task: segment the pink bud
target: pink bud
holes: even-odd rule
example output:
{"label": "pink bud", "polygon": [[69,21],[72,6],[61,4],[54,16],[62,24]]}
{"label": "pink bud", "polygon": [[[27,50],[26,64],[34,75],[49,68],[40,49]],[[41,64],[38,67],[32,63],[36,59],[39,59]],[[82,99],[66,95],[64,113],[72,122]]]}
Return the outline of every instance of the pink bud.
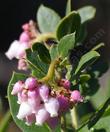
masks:
{"label": "pink bud", "polygon": [[17,93],[22,91],[24,86],[24,82],[23,81],[19,81],[15,83],[13,89],[11,93],[13,95],[17,94]]}
{"label": "pink bud", "polygon": [[49,114],[44,107],[40,109],[39,109],[36,115],[36,123],[34,124],[39,125],[41,125],[39,126],[43,125],[44,122],[49,118]]}
{"label": "pink bud", "polygon": [[22,102],[20,106],[19,111],[17,115],[17,118],[21,120],[22,120],[27,116],[28,116],[32,114],[32,107],[27,103],[29,102]]}
{"label": "pink bud", "polygon": [[28,42],[30,41],[30,38],[28,32],[25,31],[21,33],[19,40],[21,43]]}
{"label": "pink bud", "polygon": [[44,85],[42,85],[39,89],[39,93],[43,101],[46,102],[48,101],[49,91],[49,90],[48,86]]}
{"label": "pink bud", "polygon": [[60,83],[60,85],[67,89],[69,89],[71,84],[69,80],[65,79],[62,79]]}
{"label": "pink bud", "polygon": [[45,107],[48,112],[50,113],[50,117],[57,117],[58,116],[59,104],[58,100],[55,98],[49,98],[48,102],[45,103]]}
{"label": "pink bud", "polygon": [[37,79],[33,77],[28,77],[30,78],[27,78],[25,82],[26,88],[30,89],[28,90],[33,90],[38,86]]}
{"label": "pink bud", "polygon": [[22,29],[25,31],[28,31],[29,29],[29,24],[27,22],[26,24],[22,25]]}
{"label": "pink bud", "polygon": [[75,102],[76,103],[84,101],[83,100],[83,98],[78,90],[74,90],[71,94],[71,101]]}
{"label": "pink bud", "polygon": [[19,46],[17,50],[16,48],[17,52],[16,57],[18,59],[25,58],[26,52],[25,51],[28,47],[29,49],[29,44],[25,42],[26,43],[20,43],[19,41]]}
{"label": "pink bud", "polygon": [[24,59],[20,59],[19,61],[18,59],[18,69],[21,70],[25,70],[26,71],[28,67],[26,61]]}

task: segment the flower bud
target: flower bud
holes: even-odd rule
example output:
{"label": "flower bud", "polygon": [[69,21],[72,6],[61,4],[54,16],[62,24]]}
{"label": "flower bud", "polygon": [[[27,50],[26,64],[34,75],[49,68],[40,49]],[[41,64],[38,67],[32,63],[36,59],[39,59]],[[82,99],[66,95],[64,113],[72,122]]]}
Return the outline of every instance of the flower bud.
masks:
{"label": "flower bud", "polygon": [[43,125],[44,122],[49,118],[49,114],[44,107],[40,109],[39,109],[36,115],[36,123],[34,124],[39,125],[41,125],[39,126]]}
{"label": "flower bud", "polygon": [[71,84],[69,80],[65,79],[63,79],[60,81],[60,85],[67,89],[69,89]]}
{"label": "flower bud", "polygon": [[71,101],[73,101],[75,103],[82,102],[83,100],[83,98],[78,90],[74,90],[71,94]]}
{"label": "flower bud", "polygon": [[17,53],[15,57],[18,59],[20,59],[25,58],[26,53],[25,50],[29,48],[29,47],[28,43],[24,42],[25,43],[20,43],[19,41],[19,46],[17,50],[16,48],[17,52]]}
{"label": "flower bud", "polygon": [[19,40],[21,43],[28,42],[30,41],[30,38],[28,32],[25,31],[21,33]]}
{"label": "flower bud", "polygon": [[15,83],[13,89],[11,93],[13,95],[17,94],[17,93],[22,91],[24,86],[24,82],[23,81],[19,81]]}
{"label": "flower bud", "polygon": [[57,117],[58,116],[59,104],[58,100],[55,98],[49,98],[48,102],[45,103],[45,107],[48,112],[50,113],[50,117]]}
{"label": "flower bud", "polygon": [[44,102],[47,102],[48,100],[49,92],[49,88],[45,85],[43,85],[39,88],[39,92],[40,96]]}
{"label": "flower bud", "polygon": [[29,102],[22,102],[20,106],[19,111],[17,115],[17,118],[21,120],[22,120],[27,116],[28,116],[32,114],[32,107],[27,103]]}
{"label": "flower bud", "polygon": [[26,24],[22,25],[22,29],[25,31],[28,31],[29,29],[29,24],[27,22]]}
{"label": "flower bud", "polygon": [[34,90],[38,85],[36,78],[32,77],[30,77],[26,79],[25,84],[26,88],[30,90]]}
{"label": "flower bud", "polygon": [[19,61],[18,59],[18,69],[21,70],[25,70],[26,71],[28,67],[26,61],[24,59],[20,59]]}

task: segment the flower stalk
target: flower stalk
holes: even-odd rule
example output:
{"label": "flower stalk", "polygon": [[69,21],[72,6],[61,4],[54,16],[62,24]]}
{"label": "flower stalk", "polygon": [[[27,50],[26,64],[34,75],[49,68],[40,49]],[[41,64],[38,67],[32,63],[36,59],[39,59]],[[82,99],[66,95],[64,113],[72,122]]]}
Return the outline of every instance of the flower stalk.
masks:
{"label": "flower stalk", "polygon": [[72,126],[75,128],[75,131],[78,127],[78,118],[77,113],[75,105],[71,111]]}
{"label": "flower stalk", "polygon": [[52,80],[53,77],[55,72],[55,68],[59,63],[61,61],[57,60],[53,60],[55,61],[52,61],[49,67],[49,68],[48,72],[46,76],[40,80],[39,81],[39,82],[46,83],[51,80]]}

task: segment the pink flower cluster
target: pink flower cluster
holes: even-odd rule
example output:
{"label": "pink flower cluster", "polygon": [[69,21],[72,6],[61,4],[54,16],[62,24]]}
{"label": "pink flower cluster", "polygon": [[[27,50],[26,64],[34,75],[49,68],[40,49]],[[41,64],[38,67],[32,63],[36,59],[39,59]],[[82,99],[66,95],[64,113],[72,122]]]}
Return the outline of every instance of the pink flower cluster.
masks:
{"label": "pink flower cluster", "polygon": [[14,58],[19,59],[18,64],[18,69],[21,70],[27,70],[27,66],[25,60],[24,61],[25,55],[26,55],[25,50],[31,47],[32,46],[30,42],[30,41],[36,37],[37,36],[32,35],[35,34],[36,34],[37,31],[34,30],[36,30],[34,24],[33,20],[32,22],[31,20],[30,22],[23,25],[22,27],[23,31],[20,35],[19,40],[16,40],[12,42],[7,52],[5,53],[7,57],[11,60]]}
{"label": "pink flower cluster", "polygon": [[[32,77],[28,77],[25,81],[19,81],[15,83],[11,94],[13,95],[17,95],[18,99],[17,103],[20,104],[19,110],[17,116],[17,118],[21,120],[25,120],[25,121],[27,125],[32,125],[30,124],[34,123],[37,125],[41,125],[46,122],[47,123],[48,123],[51,128],[57,127],[56,126],[60,120],[60,118],[61,114],[69,110],[70,104],[70,102],[76,103],[84,101],[78,90],[75,90],[68,94],[71,94],[69,98],[67,95],[67,97],[60,93],[56,95],[53,95],[50,87],[44,84],[39,83],[36,78]],[[67,88],[67,79],[65,83],[65,88]]]}

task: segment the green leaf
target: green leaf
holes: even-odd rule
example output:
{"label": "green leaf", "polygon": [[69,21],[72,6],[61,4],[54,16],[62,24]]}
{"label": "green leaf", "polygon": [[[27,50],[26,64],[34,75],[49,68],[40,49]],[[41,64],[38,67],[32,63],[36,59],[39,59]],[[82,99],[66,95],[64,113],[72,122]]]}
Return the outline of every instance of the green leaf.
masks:
{"label": "green leaf", "polygon": [[78,74],[81,70],[85,69],[88,65],[92,64],[96,59],[100,57],[100,54],[98,52],[94,51],[91,51],[82,56],[76,69],[75,74]]}
{"label": "green leaf", "polygon": [[92,6],[86,6],[77,10],[81,17],[81,23],[83,23],[87,21],[92,19],[93,18],[94,18],[96,11],[96,9]]}
{"label": "green leaf", "polygon": [[59,23],[57,27],[56,34],[56,35],[59,41],[63,36],[64,36],[68,34],[75,33],[73,32],[77,31],[78,27],[79,29],[80,23],[80,18],[79,14],[75,11],[74,11],[70,13],[62,19]]}
{"label": "green leaf", "polygon": [[15,122],[20,129],[24,132],[36,132],[36,131],[40,132],[38,131],[43,132],[49,132],[49,130],[45,125],[41,127],[34,125],[34,124],[30,126],[27,126],[24,121],[22,121],[18,119],[17,118],[16,116],[18,112],[19,108],[19,104],[17,102],[17,97],[15,96],[13,96],[12,97],[11,92],[13,88],[13,83],[14,85],[17,81],[22,80],[24,80],[28,77],[22,74],[14,73],[13,74],[13,75],[8,87],[8,97],[10,109],[12,116]]}
{"label": "green leaf", "polygon": [[99,132],[103,129],[106,130],[103,132],[107,131],[105,132],[109,132],[110,130],[110,125],[109,124],[110,120],[110,116],[104,118],[102,117],[107,108],[110,106],[110,97],[104,104],[100,109],[99,107],[99,110],[94,113],[96,114],[93,114],[91,118],[82,125],[77,131],[80,132],[85,132],[90,130],[88,129],[94,129],[94,131],[95,132],[95,131],[98,132],[99,129],[100,131]]}
{"label": "green leaf", "polygon": [[74,48],[75,44],[75,34],[73,33],[74,34],[70,34],[63,37],[60,41],[58,45],[58,50],[59,56],[64,58],[69,55],[68,54],[68,53],[70,49]]}
{"label": "green leaf", "polygon": [[41,43],[36,43],[32,46],[32,50],[38,52],[38,54],[41,60],[46,63],[49,64],[51,61],[50,55],[48,49],[45,47],[46,46]]}
{"label": "green leaf", "polygon": [[[84,24],[81,24],[76,34],[76,43],[78,43],[81,44],[85,39],[87,35],[86,23],[82,23]],[[77,45],[78,45],[79,44],[77,44]]]}
{"label": "green leaf", "polygon": [[66,13],[67,16],[71,11],[71,0],[67,0]]}
{"label": "green leaf", "polygon": [[110,116],[110,106],[108,106],[108,107],[104,113],[103,117]]}
{"label": "green leaf", "polygon": [[108,107],[110,104],[110,97],[104,104],[102,108],[101,108],[93,115],[89,121],[88,126],[89,129],[93,127],[99,120],[103,115],[105,111]]}
{"label": "green leaf", "polygon": [[110,116],[102,118],[97,122],[97,124],[92,128],[93,130],[94,131],[90,130],[92,131],[88,130],[88,129],[87,125],[78,131],[76,132],[90,132],[88,131],[93,132],[110,132],[110,124],[109,126],[110,120]]}
{"label": "green leaf", "polygon": [[94,126],[95,132],[110,132],[110,124],[109,126],[110,122],[110,116],[103,118],[100,119],[98,123]]}
{"label": "green leaf", "polygon": [[36,73],[36,77],[40,78],[39,79],[43,77],[47,74],[48,68],[49,66],[41,61],[39,57],[37,52],[36,51],[32,52],[31,49],[27,49],[26,52],[26,58],[29,65],[32,70],[34,70],[34,73]]}
{"label": "green leaf", "polygon": [[53,10],[42,5],[41,5],[38,10],[37,15],[38,26],[40,30],[42,33],[51,32],[55,32],[56,27],[58,23],[60,20],[60,18],[58,14],[54,11]]}
{"label": "green leaf", "polygon": [[101,43],[99,44],[93,48],[91,50],[95,51],[99,49],[104,46],[104,43]]}
{"label": "green leaf", "polygon": [[[95,65],[98,63],[94,63],[96,64],[92,66],[92,67],[96,68],[94,69],[90,72],[94,72],[95,69],[98,73],[97,77],[95,74],[96,78],[98,78],[100,77],[100,87],[98,91],[97,90],[97,94],[96,92],[95,95],[91,97],[91,101],[94,107],[95,109],[96,107],[96,109],[106,101],[109,96],[110,98],[110,78],[108,73],[107,75],[108,67],[106,63],[105,65],[102,59],[99,61],[96,62],[101,62],[97,64],[99,65]],[[96,90],[96,83],[92,82],[92,81],[91,79],[91,84],[93,84],[92,87],[94,87]],[[103,78],[105,81],[102,83]],[[104,75],[104,76],[101,75],[105,74]]]}
{"label": "green leaf", "polygon": [[58,46],[56,45],[52,45],[49,52],[50,52],[51,60],[55,60],[58,56]]}
{"label": "green leaf", "polygon": [[88,81],[91,77],[89,74],[83,74],[81,75],[80,76],[80,83],[84,83]]}

